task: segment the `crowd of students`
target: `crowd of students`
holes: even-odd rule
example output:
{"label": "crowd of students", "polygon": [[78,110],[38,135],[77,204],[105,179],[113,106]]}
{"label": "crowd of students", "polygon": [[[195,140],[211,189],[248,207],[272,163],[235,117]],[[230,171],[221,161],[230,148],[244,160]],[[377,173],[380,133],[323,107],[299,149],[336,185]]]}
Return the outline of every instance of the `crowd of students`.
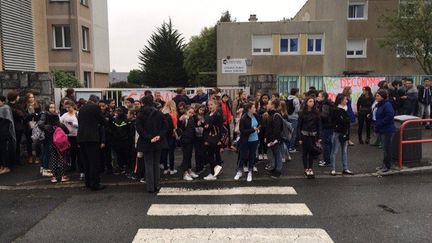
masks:
{"label": "crowd of students", "polygon": [[[0,96],[0,174],[8,173],[16,166],[22,163],[20,147],[24,136],[27,153],[26,160],[29,164],[40,164],[40,174],[51,178],[52,183],[69,181],[68,173],[77,171],[90,189],[101,189],[99,173],[124,175],[131,179],[147,183],[147,191],[158,191],[159,174],[174,175],[178,173],[176,166],[176,149],[180,147],[182,151],[181,177],[188,182],[203,176],[203,180],[216,180],[222,172],[224,163],[221,154],[224,150],[238,151],[237,171],[232,174],[237,181],[246,173],[246,181],[250,182],[257,171],[256,161],[267,161],[266,169],[273,178],[280,178],[284,161],[291,161],[291,154],[296,152],[296,147],[301,146],[304,175],[308,178],[314,178],[314,164],[320,157],[319,166],[331,168],[331,175],[337,175],[336,157],[340,149],[343,174],[354,175],[349,168],[348,147],[354,145],[351,139],[351,126],[358,118],[358,144],[370,144],[372,128],[377,136],[375,144],[384,148],[383,165],[377,169],[386,172],[391,168],[392,140],[395,129],[393,119],[396,114],[416,115],[429,118],[432,99],[431,80],[427,79],[418,87],[414,87],[412,80],[380,82],[378,91],[373,95],[371,87],[364,87],[363,93],[357,101],[357,113],[353,112],[350,87],[346,87],[342,93],[337,95],[335,102],[331,101],[325,91],[319,91],[312,87],[300,98],[299,89],[292,88],[288,97],[284,98],[276,94],[270,95],[257,92],[253,97],[241,92],[233,99],[216,88],[208,92],[199,88],[193,98],[187,96],[184,89],[178,89],[177,94],[172,100],[162,100],[160,92],[147,91],[141,100],[124,97],[121,105],[112,100],[100,100],[93,95],[88,101],[76,100],[73,89],[68,89],[65,97],[61,100],[59,110],[52,101],[42,107],[31,93],[27,93],[24,99],[20,99],[18,92],[12,91],[6,97]],[[366,129],[366,139],[362,139]],[[207,170],[209,175],[202,175]]]}

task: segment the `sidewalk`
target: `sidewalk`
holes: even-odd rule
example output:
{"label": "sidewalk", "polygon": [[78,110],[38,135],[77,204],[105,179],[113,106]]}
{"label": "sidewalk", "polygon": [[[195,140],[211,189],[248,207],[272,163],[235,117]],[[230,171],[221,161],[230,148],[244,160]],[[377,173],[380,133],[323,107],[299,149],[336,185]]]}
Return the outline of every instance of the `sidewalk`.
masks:
{"label": "sidewalk", "polygon": [[[357,145],[349,147],[348,152],[349,169],[355,173],[355,177],[360,176],[376,176],[375,168],[381,165],[383,153],[381,149],[368,145],[358,145],[356,135],[354,135],[352,139]],[[24,165],[18,167],[11,173],[0,176],[0,186],[36,186],[51,185],[48,178],[43,178],[39,173],[39,166],[33,165]],[[432,144],[423,144],[423,161],[419,163],[407,163],[401,172],[397,166],[390,174],[401,173],[413,171],[420,172],[424,170],[432,171]],[[284,163],[282,177],[285,178],[303,178],[303,168],[301,156],[301,150],[296,153],[292,154],[292,161]],[[224,162],[223,167],[223,174],[218,178],[222,180],[233,180],[236,171],[237,159],[237,153],[230,151],[224,151],[222,158]],[[132,181],[123,176],[108,175],[102,174],[102,183],[116,184],[117,183],[124,184],[137,181]],[[267,161],[260,161],[257,165],[259,172],[254,174],[254,179],[262,180],[271,179],[268,172],[264,170]],[[330,168],[325,168],[319,167],[317,161],[314,165],[314,170],[317,178],[329,178]],[[178,174],[171,176],[167,176],[161,175],[161,182],[174,182],[182,179],[182,173],[180,169]],[[182,158],[180,149],[178,149],[176,155],[176,167],[180,167]],[[78,174],[71,174],[71,181],[66,184],[75,184],[79,183]],[[342,171],[340,156],[338,156],[336,164],[338,173]],[[423,134],[423,138],[431,136],[431,131],[424,130]],[[200,175],[202,177],[206,176],[209,172],[207,171]],[[339,175],[335,178],[340,178],[343,176]],[[356,134],[354,129],[352,134]]]}

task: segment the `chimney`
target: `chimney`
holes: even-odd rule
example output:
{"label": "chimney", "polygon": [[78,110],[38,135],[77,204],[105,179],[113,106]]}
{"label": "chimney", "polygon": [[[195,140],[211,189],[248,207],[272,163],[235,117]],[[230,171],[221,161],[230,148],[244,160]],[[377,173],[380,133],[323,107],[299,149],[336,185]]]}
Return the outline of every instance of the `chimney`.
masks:
{"label": "chimney", "polygon": [[257,16],[255,15],[257,14],[251,14],[249,20],[249,22],[257,22],[258,20]]}

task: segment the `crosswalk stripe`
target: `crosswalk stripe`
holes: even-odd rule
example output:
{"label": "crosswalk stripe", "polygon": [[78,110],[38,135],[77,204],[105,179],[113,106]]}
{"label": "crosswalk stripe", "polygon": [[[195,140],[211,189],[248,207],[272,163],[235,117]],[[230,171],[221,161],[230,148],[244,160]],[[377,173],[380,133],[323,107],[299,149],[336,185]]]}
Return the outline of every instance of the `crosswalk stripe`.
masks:
{"label": "crosswalk stripe", "polygon": [[218,242],[243,242],[254,243],[271,242],[275,243],[280,242],[306,242],[311,243],[316,242],[331,243],[333,241],[324,229],[307,228],[303,229],[287,228],[194,228],[190,229],[139,229],[132,243],[158,242]]}
{"label": "crosswalk stripe", "polygon": [[150,216],[220,216],[243,215],[254,216],[252,215],[287,216],[312,216],[312,213],[306,205],[302,203],[276,203],[272,204],[155,204],[151,205],[147,213]]}
{"label": "crosswalk stripe", "polygon": [[210,189],[206,190],[202,189],[196,190],[184,188],[167,188],[163,187],[158,194],[158,196],[218,196],[241,195],[297,195],[296,190],[292,187],[242,187],[230,188]]}

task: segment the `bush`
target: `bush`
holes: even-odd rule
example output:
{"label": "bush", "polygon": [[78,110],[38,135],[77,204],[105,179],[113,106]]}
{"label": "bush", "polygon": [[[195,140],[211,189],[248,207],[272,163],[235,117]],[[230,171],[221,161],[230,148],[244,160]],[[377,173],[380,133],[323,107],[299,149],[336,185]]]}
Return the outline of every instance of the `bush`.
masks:
{"label": "bush", "polygon": [[52,75],[54,79],[54,86],[58,88],[81,88],[82,86],[81,82],[75,77],[72,75],[62,71],[54,71],[53,70]]}

